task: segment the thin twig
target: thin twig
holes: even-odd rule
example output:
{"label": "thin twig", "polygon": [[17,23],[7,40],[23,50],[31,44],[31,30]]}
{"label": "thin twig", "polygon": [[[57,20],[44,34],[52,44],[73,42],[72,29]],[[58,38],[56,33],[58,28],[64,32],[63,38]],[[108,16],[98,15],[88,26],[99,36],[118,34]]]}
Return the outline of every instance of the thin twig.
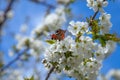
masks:
{"label": "thin twig", "polygon": [[52,72],[53,72],[55,67],[52,67],[48,73],[45,79],[46,80],[48,80]]}
{"label": "thin twig", "polygon": [[15,0],[10,0],[10,1],[4,12],[3,16],[4,18],[2,22],[0,22],[0,32],[1,32],[3,24],[4,24],[7,19],[7,14],[9,11],[9,9],[10,11]]}
{"label": "thin twig", "polygon": [[94,14],[89,23],[89,26],[91,26],[93,21],[97,15],[99,11],[99,8]]}
{"label": "thin twig", "polygon": [[94,14],[92,18],[92,20],[94,20],[99,11],[99,8]]}
{"label": "thin twig", "polygon": [[19,60],[22,55],[27,51],[28,51],[28,48],[26,49],[22,52],[18,54],[16,58],[15,58],[7,64],[0,69],[0,73],[4,71],[4,70],[8,68],[14,63],[18,60]]}
{"label": "thin twig", "polygon": [[53,9],[56,8],[56,7],[52,5],[45,2],[45,1],[33,0],[29,0],[34,2],[42,5]]}

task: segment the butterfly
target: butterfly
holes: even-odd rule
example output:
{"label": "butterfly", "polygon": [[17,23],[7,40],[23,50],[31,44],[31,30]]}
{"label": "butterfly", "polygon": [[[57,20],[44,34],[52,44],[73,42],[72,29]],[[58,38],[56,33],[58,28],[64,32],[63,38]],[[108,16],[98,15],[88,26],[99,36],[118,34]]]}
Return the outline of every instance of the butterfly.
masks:
{"label": "butterfly", "polygon": [[64,39],[65,38],[65,34],[66,30],[65,30],[60,29],[56,30],[55,34],[52,34],[51,37],[52,40],[59,40],[60,41]]}

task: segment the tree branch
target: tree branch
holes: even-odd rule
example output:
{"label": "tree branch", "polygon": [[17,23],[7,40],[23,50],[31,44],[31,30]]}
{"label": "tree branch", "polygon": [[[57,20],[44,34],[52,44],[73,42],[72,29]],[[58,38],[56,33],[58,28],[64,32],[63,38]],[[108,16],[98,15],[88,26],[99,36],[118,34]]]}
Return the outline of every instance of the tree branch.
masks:
{"label": "tree branch", "polygon": [[48,80],[52,72],[54,71],[55,67],[52,67],[48,73],[45,79],[46,80]]}
{"label": "tree branch", "polygon": [[28,51],[28,48],[26,48],[23,52],[19,53],[16,58],[11,61],[0,69],[0,73],[4,71],[4,70],[8,68],[18,60],[19,60],[22,55],[27,51]]}
{"label": "tree branch", "polygon": [[1,32],[3,24],[4,24],[7,19],[7,14],[9,11],[9,9],[10,11],[15,0],[10,0],[10,1],[4,12],[3,16],[4,18],[2,22],[0,22],[0,32]]}

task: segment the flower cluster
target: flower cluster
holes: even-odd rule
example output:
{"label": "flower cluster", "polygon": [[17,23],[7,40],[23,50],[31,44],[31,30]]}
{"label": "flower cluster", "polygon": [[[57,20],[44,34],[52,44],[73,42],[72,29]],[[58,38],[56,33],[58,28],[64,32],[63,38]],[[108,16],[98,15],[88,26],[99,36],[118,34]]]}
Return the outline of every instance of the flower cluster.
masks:
{"label": "flower cluster", "polygon": [[[85,22],[76,21],[78,22],[72,21],[70,23],[70,27],[69,25],[67,29],[71,34],[73,36],[67,36],[64,40],[58,41],[57,40],[46,49],[45,55],[45,59],[43,61],[43,65],[44,63],[45,67],[50,68],[54,67],[55,68],[54,71],[57,72],[62,72],[62,71],[68,75],[68,76],[76,78],[78,80],[96,80],[100,70],[102,66],[102,61],[115,49],[115,45],[116,45],[112,37],[114,35],[108,34],[108,33],[112,25],[110,21],[111,15],[104,12],[100,15],[99,20],[89,20]],[[87,5],[95,11],[100,10],[98,11],[102,11],[102,7],[104,7],[109,3],[105,0],[87,0],[88,4]],[[90,21],[92,22],[89,22]]]}
{"label": "flower cluster", "polygon": [[[68,74],[68,76],[74,77],[79,80],[84,80],[88,79],[91,80],[95,80],[98,74],[100,67],[101,69],[102,62],[105,57],[105,55],[107,55],[112,48],[113,51],[114,47],[113,45],[115,45],[114,42],[110,41],[107,42],[106,47],[102,47],[101,44],[97,43],[98,42],[93,42],[92,38],[89,36],[85,36],[84,33],[88,31],[87,29],[88,27],[88,23],[86,22],[76,22],[76,23],[72,21],[71,23],[70,21],[70,26],[68,28],[68,32],[69,30],[72,34],[77,36],[80,32],[81,34],[80,38],[79,36],[79,41],[75,41],[71,36],[67,36],[64,40],[60,41],[56,41],[56,42],[46,49],[45,59],[43,61],[46,67],[50,68],[54,66],[55,67],[55,71],[58,72],[64,71],[64,73]],[[83,27],[85,31],[83,34],[81,29],[83,29]],[[74,27],[77,27],[77,29],[74,29]]]}

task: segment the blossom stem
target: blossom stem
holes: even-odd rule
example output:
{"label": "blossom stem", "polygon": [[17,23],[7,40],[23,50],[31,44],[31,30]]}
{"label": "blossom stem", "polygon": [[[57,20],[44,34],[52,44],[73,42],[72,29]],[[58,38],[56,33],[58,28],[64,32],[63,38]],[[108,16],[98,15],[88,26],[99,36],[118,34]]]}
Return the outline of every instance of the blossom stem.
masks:
{"label": "blossom stem", "polygon": [[92,18],[92,20],[94,20],[99,11],[99,8],[94,14]]}
{"label": "blossom stem", "polygon": [[54,71],[55,67],[52,67],[48,73],[45,79],[46,80],[48,80],[52,72]]}

